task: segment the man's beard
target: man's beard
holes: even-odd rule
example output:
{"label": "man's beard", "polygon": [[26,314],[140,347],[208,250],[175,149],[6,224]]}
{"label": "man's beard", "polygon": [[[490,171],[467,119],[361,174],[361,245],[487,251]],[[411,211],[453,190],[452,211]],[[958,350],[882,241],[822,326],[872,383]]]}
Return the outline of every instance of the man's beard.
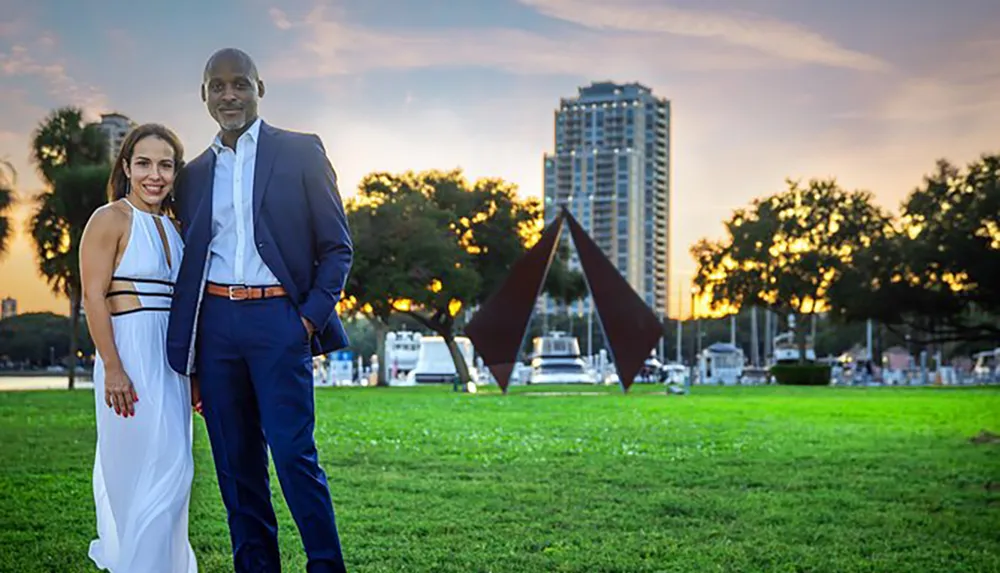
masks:
{"label": "man's beard", "polygon": [[243,128],[247,122],[247,116],[245,110],[240,110],[239,115],[234,117],[226,115],[220,110],[218,118],[221,127],[226,131],[236,131]]}

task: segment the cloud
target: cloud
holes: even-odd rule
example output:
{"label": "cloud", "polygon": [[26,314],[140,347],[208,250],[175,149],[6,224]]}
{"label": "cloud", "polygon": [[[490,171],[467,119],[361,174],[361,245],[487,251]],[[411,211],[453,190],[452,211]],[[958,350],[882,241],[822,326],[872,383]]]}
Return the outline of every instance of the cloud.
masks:
{"label": "cloud", "polygon": [[[277,7],[269,9],[270,20],[279,31],[294,31],[294,47],[267,64],[272,79],[293,80],[339,77],[375,70],[408,70],[434,68],[492,68],[515,74],[536,75],[580,75],[622,78],[645,77],[651,81],[681,72],[703,72],[786,68],[807,63],[869,71],[888,70],[888,64],[873,56],[844,48],[801,26],[761,16],[655,6],[645,7],[636,0],[621,0],[609,3],[599,0],[517,0],[543,14],[584,26],[550,35],[514,28],[481,28],[389,29],[360,26],[348,20],[341,5],[319,0],[310,11],[295,18]],[[656,54],[656,58],[640,57],[636,54]]]}
{"label": "cloud", "polygon": [[[758,69],[775,65],[772,59],[726,47],[694,50],[671,38],[656,34],[572,31],[557,37],[511,28],[418,30],[412,29],[387,30],[363,27],[349,22],[337,11],[321,2],[302,18],[295,20],[276,7],[270,10],[271,21],[280,30],[294,30],[300,39],[294,49],[280,56],[268,66],[274,79],[298,80],[340,76],[382,69],[405,70],[409,69],[479,67],[497,69],[516,74],[612,75],[616,77],[649,76],[656,71],[697,71]],[[637,58],[635,54],[655,54],[658,58]]]}
{"label": "cloud", "polygon": [[272,21],[277,28],[281,30],[289,30],[292,26],[285,13],[280,8],[272,8],[268,11]]}
{"label": "cloud", "polygon": [[[97,112],[107,109],[108,98],[102,90],[88,83],[79,80],[69,73],[67,60],[60,54],[58,37],[49,31],[39,30],[30,23],[31,19],[20,17],[16,28],[9,29],[0,24],[0,81],[5,87],[0,93],[0,106],[5,133],[0,139],[0,158],[9,158],[20,174],[20,188],[23,193],[32,194],[42,186],[30,161],[29,135],[38,121],[48,113],[48,106],[72,105],[82,107],[87,115],[95,119]],[[19,137],[11,137],[10,133],[19,133]],[[7,84],[19,86],[7,88]]]}
{"label": "cloud", "polygon": [[0,76],[21,79],[32,77],[42,79],[48,92],[55,100],[79,106],[90,112],[106,108],[108,99],[102,90],[90,84],[78,80],[68,73],[65,59],[58,55],[58,38],[48,31],[36,35],[31,43],[13,43],[7,48],[0,51]]}
{"label": "cloud", "polygon": [[996,64],[1000,59],[1000,40],[992,40],[964,42],[922,74],[906,81],[885,100],[878,113],[883,120],[921,123],[963,120],[971,118],[994,122],[1000,114],[1000,99],[996,98],[1000,90],[1000,68]]}
{"label": "cloud", "polygon": [[936,159],[945,158],[959,165],[974,161],[983,153],[998,153],[1000,149],[996,134],[1000,132],[1000,70],[994,62],[1000,61],[1000,40],[968,40],[939,46],[934,57],[923,61],[911,77],[893,77],[884,85],[862,84],[859,88],[868,96],[858,112],[839,115],[838,128],[810,143],[811,151],[799,162],[805,174],[836,174],[844,186],[872,189],[881,204],[892,209],[933,170]]}
{"label": "cloud", "polygon": [[[930,171],[936,158],[946,157],[960,163],[973,160],[981,153],[999,151],[996,135],[1000,130],[1000,102],[995,95],[1000,92],[1000,70],[994,62],[1000,61],[1000,41],[992,39],[983,41],[969,40],[939,46],[934,57],[923,61],[910,77],[895,77],[890,84],[861,84],[857,89],[866,97],[856,111],[837,115],[840,128],[831,135],[830,147],[849,150],[845,159],[848,171],[875,171],[880,166],[885,171],[917,162]],[[897,187],[901,193],[909,190],[909,186]],[[919,182],[919,177],[912,177],[914,186]]]}
{"label": "cloud", "polygon": [[594,29],[652,33],[720,40],[734,46],[749,48],[772,57],[803,63],[816,64],[867,71],[885,71],[890,66],[879,58],[840,46],[816,33],[796,24],[752,14],[678,8],[659,5],[653,6],[634,0],[517,0],[545,15]]}

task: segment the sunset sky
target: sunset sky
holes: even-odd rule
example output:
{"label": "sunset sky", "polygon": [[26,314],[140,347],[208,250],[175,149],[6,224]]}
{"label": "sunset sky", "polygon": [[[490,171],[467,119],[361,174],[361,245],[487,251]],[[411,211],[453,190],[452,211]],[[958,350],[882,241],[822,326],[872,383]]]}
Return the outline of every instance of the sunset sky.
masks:
{"label": "sunset sky", "polygon": [[[575,96],[577,87],[596,80],[639,81],[672,101],[673,293],[695,268],[687,248],[701,236],[718,236],[728,213],[758,195],[781,190],[785,178],[837,176],[844,187],[868,189],[893,210],[941,156],[962,164],[1000,148],[1000,5],[996,0],[837,0],[329,0],[173,2],[5,0],[0,22],[0,154],[18,167],[22,197],[41,189],[27,155],[31,131],[51,108],[74,103],[92,114],[117,110],[139,122],[160,121],[177,130],[191,158],[207,146],[216,130],[197,95],[206,56],[222,46],[241,47],[254,56],[269,90],[260,107],[263,119],[280,127],[317,132],[324,140],[346,196],[368,171],[463,167],[470,177],[499,176],[517,183],[525,195],[541,195],[543,154],[553,146],[553,113],[561,97]],[[18,298],[20,312],[67,309],[40,280],[24,229],[29,205],[16,209],[18,229],[12,252],[0,261],[0,295]]]}

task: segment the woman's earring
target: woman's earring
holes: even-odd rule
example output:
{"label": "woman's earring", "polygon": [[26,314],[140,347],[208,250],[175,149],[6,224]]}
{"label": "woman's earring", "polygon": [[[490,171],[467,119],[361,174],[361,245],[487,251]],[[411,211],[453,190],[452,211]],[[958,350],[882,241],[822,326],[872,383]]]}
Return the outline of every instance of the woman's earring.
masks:
{"label": "woman's earring", "polygon": [[125,196],[128,196],[131,192],[131,188],[130,181],[127,177],[126,179],[126,183]]}

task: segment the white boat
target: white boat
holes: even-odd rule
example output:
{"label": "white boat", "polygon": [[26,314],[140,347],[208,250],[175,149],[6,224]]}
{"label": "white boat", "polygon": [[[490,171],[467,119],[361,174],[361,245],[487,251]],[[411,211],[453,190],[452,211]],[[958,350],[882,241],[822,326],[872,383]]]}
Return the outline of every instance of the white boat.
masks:
{"label": "white boat", "polygon": [[418,365],[422,335],[414,331],[402,330],[387,333],[385,337],[385,348],[384,352],[388,376],[391,380],[399,378],[404,378]]}
{"label": "white boat", "polygon": [[[776,364],[784,364],[799,363],[800,351],[794,332],[786,332],[778,335],[773,339],[773,362]],[[811,337],[807,336],[806,345],[806,362],[816,362],[816,356]]]}
{"label": "white boat", "polygon": [[1000,375],[1000,348],[981,352],[972,355],[975,361],[972,372],[974,379],[979,382],[995,382]]}
{"label": "white boat", "polygon": [[531,370],[528,380],[528,384],[572,384],[577,383],[594,384],[598,382],[597,377],[580,355],[579,341],[576,337],[567,336],[564,332],[552,331],[547,336],[536,337],[533,341],[533,350],[531,362]]}
{"label": "white boat", "polygon": [[[420,340],[419,352],[416,365],[405,377],[405,384],[412,385],[427,383],[452,383],[457,375],[453,359],[443,337],[437,336],[422,336]],[[474,364],[473,347],[469,337],[455,337],[455,341],[464,358],[473,382],[477,381],[477,372]]]}

